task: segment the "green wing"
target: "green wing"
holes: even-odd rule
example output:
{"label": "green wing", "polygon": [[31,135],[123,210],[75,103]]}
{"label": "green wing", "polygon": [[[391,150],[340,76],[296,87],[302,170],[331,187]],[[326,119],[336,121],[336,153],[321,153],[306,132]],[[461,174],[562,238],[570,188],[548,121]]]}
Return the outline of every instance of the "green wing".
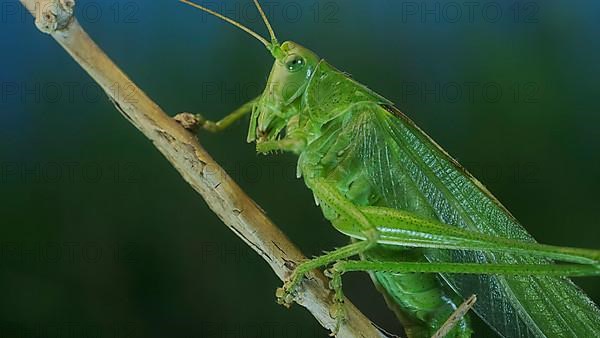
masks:
{"label": "green wing", "polygon": [[[509,212],[473,177],[402,113],[380,97],[322,61],[316,71],[312,82],[307,91],[320,91],[320,96],[308,94],[304,105],[313,110],[341,109],[347,111],[340,120],[341,133],[346,133],[353,140],[350,146],[357,162],[367,174],[382,199],[381,204],[394,208],[409,211],[453,225],[497,236],[530,241],[535,241]],[[465,298],[475,293],[479,297],[474,311],[503,337],[592,337],[600,333],[600,309],[575,285],[567,278],[467,275],[452,274],[442,276],[449,286]],[[430,250],[425,255],[431,261],[490,263],[538,264],[548,263],[542,259],[486,252]],[[333,102],[326,98],[343,97],[342,91],[354,94],[345,102]]]}

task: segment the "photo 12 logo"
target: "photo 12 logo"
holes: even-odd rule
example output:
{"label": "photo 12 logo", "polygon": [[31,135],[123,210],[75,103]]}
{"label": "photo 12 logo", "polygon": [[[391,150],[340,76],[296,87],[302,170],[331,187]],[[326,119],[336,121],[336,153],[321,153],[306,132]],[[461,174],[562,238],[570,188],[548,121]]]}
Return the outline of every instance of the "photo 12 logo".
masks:
{"label": "photo 12 logo", "polygon": [[432,103],[455,103],[459,102],[471,104],[480,103],[496,103],[501,102],[524,103],[540,103],[543,92],[543,87],[540,83],[533,81],[504,83],[496,81],[466,81],[460,82],[456,81],[440,82],[414,82],[408,81],[400,83],[398,90],[401,98],[401,102]]}
{"label": "photo 12 logo", "polygon": [[137,103],[139,93],[136,91],[136,87],[131,83],[120,84],[115,82],[108,87],[108,92],[104,92],[96,83],[91,81],[81,82],[70,81],[64,82],[56,82],[52,81],[42,82],[35,81],[31,82],[27,81],[5,81],[0,83],[0,104],[11,103],[31,104],[76,103],[82,102],[89,103],[96,103],[102,100],[106,100],[108,94],[116,100],[128,103]]}
{"label": "photo 12 logo", "polygon": [[[259,1],[269,21],[272,23],[282,22],[287,23],[294,23],[302,21],[310,21],[314,23],[335,23],[339,22],[340,5],[336,2],[330,1],[296,2],[298,1]],[[262,19],[253,1],[195,1],[209,9],[239,22],[250,23],[262,23]],[[202,11],[201,22],[206,22],[211,15]]]}
{"label": "photo 12 logo", "polygon": [[130,162],[113,162],[109,163],[93,162],[79,162],[75,161],[63,162],[54,161],[44,162],[29,162],[17,161],[15,162],[0,162],[0,183],[18,182],[21,183],[79,183],[96,184],[104,182],[122,183],[126,184],[139,182],[139,169],[136,163]]}
{"label": "photo 12 logo", "polygon": [[122,243],[107,243],[95,241],[88,241],[84,242],[76,241],[43,241],[5,240],[0,242],[0,263],[5,264],[29,264],[33,263],[46,264],[72,264],[129,263],[136,261],[136,254],[137,244],[132,242]]}
{"label": "photo 12 logo", "polygon": [[535,2],[511,2],[507,1],[491,2],[480,2],[468,1],[464,2],[444,1],[406,1],[401,3],[401,10],[400,21],[403,23],[418,23],[422,24],[443,23],[497,23],[501,22],[522,23],[538,23],[540,15],[540,5]]}
{"label": "photo 12 logo", "polygon": [[[115,24],[131,24],[140,22],[140,3],[133,1],[86,1],[62,0],[66,3],[70,1],[69,7],[73,8],[74,14],[79,22],[88,23],[97,23],[103,21],[109,22]],[[0,23],[5,24],[31,24],[34,19],[30,12],[17,0],[3,0],[0,4]],[[36,16],[48,10],[52,11],[52,6],[57,5],[52,1],[36,1],[33,11]]]}

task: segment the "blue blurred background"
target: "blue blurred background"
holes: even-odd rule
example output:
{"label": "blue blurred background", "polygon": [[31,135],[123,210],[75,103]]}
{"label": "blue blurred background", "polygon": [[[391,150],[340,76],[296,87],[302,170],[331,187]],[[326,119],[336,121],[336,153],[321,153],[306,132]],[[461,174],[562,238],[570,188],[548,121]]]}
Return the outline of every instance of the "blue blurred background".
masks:
{"label": "blue blurred background", "polygon": [[[15,0],[1,0],[0,15],[0,337],[326,337],[326,332],[299,306],[287,311],[274,302],[274,290],[281,284],[263,262],[218,220],[146,139],[119,115],[98,87],[54,41],[36,30],[28,13]],[[598,248],[600,172],[598,80],[600,76],[600,4],[596,1],[487,1],[481,2],[352,0],[340,1],[295,0],[263,2],[279,38],[299,42],[392,101],[480,179],[542,243]],[[78,1],[75,14],[94,40],[167,112],[194,111],[215,119],[260,93],[273,60],[258,42],[234,28],[175,1]],[[312,256],[347,242],[326,223],[302,182],[294,178],[294,156],[259,157],[245,140],[248,125],[244,121],[221,135],[200,134],[201,142],[305,253]],[[397,334],[402,330],[363,273],[345,277],[348,296],[378,324]],[[208,5],[266,34],[250,1],[210,1]],[[598,278],[575,280],[594,300],[600,300]],[[481,327],[481,337],[491,334]]]}

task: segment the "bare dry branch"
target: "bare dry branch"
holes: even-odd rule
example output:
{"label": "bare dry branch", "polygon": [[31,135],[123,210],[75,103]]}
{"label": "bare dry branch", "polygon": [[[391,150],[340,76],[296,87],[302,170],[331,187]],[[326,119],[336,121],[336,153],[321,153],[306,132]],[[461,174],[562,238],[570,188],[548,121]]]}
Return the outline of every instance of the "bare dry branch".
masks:
{"label": "bare dry branch", "polygon": [[[91,39],[73,16],[74,0],[19,0],[36,18],[36,26],[42,31],[51,35],[73,58],[103,89],[117,108],[137,129],[141,131],[180,173],[187,183],[191,185],[204,199],[213,212],[237,235],[258,253],[271,267],[278,277],[282,280],[289,276],[294,267],[306,258],[265,215],[261,210],[224,171],[199,144],[195,136],[189,133],[170,117],[125,75]],[[327,280],[321,272],[316,271],[303,284],[296,299],[297,303],[308,309],[324,328],[331,330],[335,327],[335,320],[331,318],[329,311],[332,299]],[[348,319],[339,332],[338,337],[385,337],[351,302],[346,302]]]}

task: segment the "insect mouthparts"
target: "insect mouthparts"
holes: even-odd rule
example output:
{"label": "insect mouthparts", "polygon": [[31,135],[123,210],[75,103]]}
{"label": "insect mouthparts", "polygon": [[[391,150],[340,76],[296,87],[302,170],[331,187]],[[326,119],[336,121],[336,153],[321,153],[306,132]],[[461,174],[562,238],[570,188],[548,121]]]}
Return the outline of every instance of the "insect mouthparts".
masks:
{"label": "insect mouthparts", "polygon": [[269,130],[265,130],[259,129],[257,131],[258,141],[266,141],[268,137],[269,133]]}

